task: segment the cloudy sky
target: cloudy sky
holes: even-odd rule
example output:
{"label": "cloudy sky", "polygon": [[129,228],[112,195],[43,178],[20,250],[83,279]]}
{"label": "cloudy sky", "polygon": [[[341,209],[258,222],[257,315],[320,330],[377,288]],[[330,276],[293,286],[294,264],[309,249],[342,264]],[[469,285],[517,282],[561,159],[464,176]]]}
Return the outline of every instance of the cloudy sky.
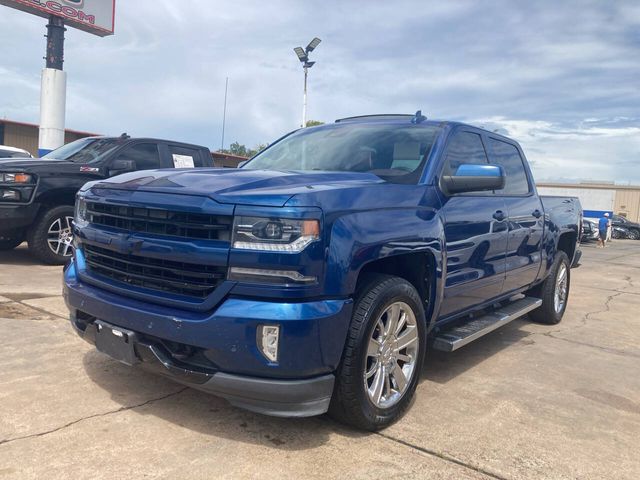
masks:
{"label": "cloudy sky", "polygon": [[[291,48],[305,45],[316,35],[323,41],[312,56],[317,63],[310,72],[309,118],[330,122],[339,117],[372,113],[413,113],[419,108],[431,118],[461,120],[514,136],[523,146],[538,179],[588,179],[640,183],[640,3],[636,1],[406,1],[300,1],[117,0],[115,36],[102,38],[68,28],[64,68],[68,73],[67,128],[103,133],[167,137],[203,144],[215,149],[220,148],[225,78],[230,77],[225,144],[236,140],[248,146],[269,142],[300,125],[302,104],[302,70]],[[40,70],[43,66],[45,20],[0,6],[0,117],[38,123]]]}

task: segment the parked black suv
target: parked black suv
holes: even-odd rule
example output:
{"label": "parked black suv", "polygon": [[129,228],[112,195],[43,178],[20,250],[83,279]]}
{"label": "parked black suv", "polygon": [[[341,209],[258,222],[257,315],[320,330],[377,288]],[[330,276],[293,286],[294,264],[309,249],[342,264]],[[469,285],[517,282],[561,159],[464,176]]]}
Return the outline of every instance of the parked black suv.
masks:
{"label": "parked black suv", "polygon": [[76,192],[88,181],[102,179],[131,171],[167,168],[213,167],[213,161],[209,150],[205,147],[164,140],[145,138],[132,138],[125,134],[118,137],[87,137],[65,145],[51,152],[40,159],[0,159],[0,250],[8,250],[16,247],[26,239],[33,254],[44,262],[50,264],[64,264],[72,255],[72,224]]}

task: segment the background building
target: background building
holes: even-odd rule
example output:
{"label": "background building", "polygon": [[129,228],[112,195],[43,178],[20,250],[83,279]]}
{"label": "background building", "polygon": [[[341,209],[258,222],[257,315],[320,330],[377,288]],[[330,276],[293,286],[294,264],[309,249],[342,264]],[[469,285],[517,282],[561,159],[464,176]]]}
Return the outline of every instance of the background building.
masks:
{"label": "background building", "polygon": [[211,152],[214,162],[214,167],[233,168],[237,168],[239,164],[249,159],[247,157],[230,154],[226,153],[218,152]]}
{"label": "background building", "polygon": [[579,198],[587,218],[591,217],[598,218],[605,212],[611,212],[625,217],[634,222],[640,222],[640,185],[617,185],[612,182],[594,182],[571,184],[560,184],[541,182],[537,184],[538,192],[542,195],[574,196]]}
{"label": "background building", "polygon": [[[38,157],[38,144],[39,126],[35,124],[13,121],[4,119],[0,119],[0,145],[6,145],[23,149],[29,151],[34,157]],[[65,131],[65,144],[85,137],[98,135],[98,134],[67,129]]]}

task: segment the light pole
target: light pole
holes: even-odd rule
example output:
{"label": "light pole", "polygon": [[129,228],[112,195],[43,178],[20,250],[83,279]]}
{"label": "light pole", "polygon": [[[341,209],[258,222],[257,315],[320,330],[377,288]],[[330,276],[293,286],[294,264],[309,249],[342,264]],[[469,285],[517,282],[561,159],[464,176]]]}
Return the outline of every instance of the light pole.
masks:
{"label": "light pole", "polygon": [[304,72],[304,80],[303,103],[302,124],[302,128],[306,127],[307,92],[307,85],[308,69],[312,67],[316,62],[309,61],[309,54],[320,44],[321,40],[316,36],[307,46],[305,49],[298,47],[294,48],[294,51],[302,64]]}

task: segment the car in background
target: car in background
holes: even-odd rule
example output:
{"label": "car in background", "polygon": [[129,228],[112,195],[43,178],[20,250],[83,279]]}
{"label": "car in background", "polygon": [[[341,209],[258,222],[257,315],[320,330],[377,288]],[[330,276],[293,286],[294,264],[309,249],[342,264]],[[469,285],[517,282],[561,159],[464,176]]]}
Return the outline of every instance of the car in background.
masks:
{"label": "car in background", "polygon": [[[583,219],[582,224],[581,242],[585,243],[598,240],[599,236],[597,222],[587,219]],[[635,239],[633,231],[619,225],[611,225],[611,238],[616,239]]]}
{"label": "car in background", "polygon": [[611,225],[611,238],[616,239],[632,239],[634,235],[632,231],[624,227],[617,225]]}
{"label": "car in background", "polygon": [[614,214],[611,218],[611,223],[613,227],[620,227],[628,231],[628,237],[613,237],[616,238],[627,238],[631,239],[636,240],[640,239],[640,224],[629,220],[623,216]]}
{"label": "car in background", "polygon": [[10,146],[4,145],[0,145],[0,158],[33,158],[33,156],[26,150]]}
{"label": "car in background", "polygon": [[582,219],[582,227],[581,242],[585,243],[592,241],[597,241],[599,235],[598,230],[597,224],[593,221],[586,219]]}
{"label": "car in background", "polygon": [[[30,252],[46,264],[63,264],[71,258],[73,247],[72,224],[76,192],[87,182],[106,179],[123,173],[164,168],[185,169],[214,166],[209,148],[175,141],[149,138],[133,138],[125,134],[118,137],[86,137],[67,144],[37,159],[27,158],[0,158],[0,251],[13,249],[27,239]],[[117,215],[113,222],[120,224]]]}

